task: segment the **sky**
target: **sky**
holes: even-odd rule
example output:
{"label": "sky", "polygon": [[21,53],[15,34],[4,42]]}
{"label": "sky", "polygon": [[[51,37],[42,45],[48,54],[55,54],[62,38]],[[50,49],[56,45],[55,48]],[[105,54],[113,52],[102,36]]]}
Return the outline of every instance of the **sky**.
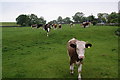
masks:
{"label": "sky", "polygon": [[55,20],[59,17],[57,16],[61,16],[62,18],[69,17],[72,19],[72,16],[74,16],[76,12],[82,12],[84,13],[86,17],[92,14],[92,16],[93,14],[96,18],[98,13],[106,13],[110,14],[112,12],[118,12],[118,4],[119,0],[16,0],[18,1],[12,0],[1,0],[0,3],[0,22],[16,22],[16,19],[19,15],[24,14],[28,15],[29,14],[34,14],[38,16],[40,18],[42,15],[46,21],[47,19],[47,22],[54,20]]}

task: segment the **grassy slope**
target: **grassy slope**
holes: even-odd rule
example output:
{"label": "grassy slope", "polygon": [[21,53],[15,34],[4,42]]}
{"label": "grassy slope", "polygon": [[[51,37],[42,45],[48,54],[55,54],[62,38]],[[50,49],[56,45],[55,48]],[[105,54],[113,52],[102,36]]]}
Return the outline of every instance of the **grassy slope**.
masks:
{"label": "grassy slope", "polygon": [[75,37],[80,40],[88,41],[93,44],[93,47],[89,49],[86,49],[86,58],[85,58],[83,67],[82,76],[84,78],[114,78],[118,77],[118,51],[117,38],[114,34],[114,32],[117,28],[118,27],[102,26],[92,27],[84,29],[77,26],[72,28],[66,26],[69,26],[64,24],[63,29],[59,30],[52,30],[50,33],[49,37],[46,36],[46,32],[41,29],[32,29],[27,27],[21,28],[3,28],[3,74],[3,78],[7,77],[8,78],[35,78],[71,78],[69,77],[76,78],[77,76],[77,66],[75,66],[75,73],[72,77],[69,73],[69,59],[67,53],[66,45],[67,41],[73,37]]}

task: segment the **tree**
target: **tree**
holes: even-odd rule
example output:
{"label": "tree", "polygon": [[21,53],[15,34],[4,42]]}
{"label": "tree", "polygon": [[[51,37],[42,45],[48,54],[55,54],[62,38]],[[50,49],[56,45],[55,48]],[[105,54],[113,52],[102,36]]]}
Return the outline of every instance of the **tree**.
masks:
{"label": "tree", "polygon": [[61,16],[59,16],[57,20],[57,21],[60,25],[63,21],[63,20]]}
{"label": "tree", "polygon": [[46,23],[46,19],[45,21],[43,16],[42,15],[39,19],[37,16],[38,15],[32,14],[30,16],[29,14],[30,22],[29,21],[30,25],[35,24],[45,24]]}
{"label": "tree", "polygon": [[73,17],[72,15],[74,22],[78,23],[83,22],[82,20],[84,16],[85,15],[81,12],[77,12]]}
{"label": "tree", "polygon": [[72,22],[70,18],[68,17],[67,17],[63,19],[63,22],[66,24],[70,24]]}
{"label": "tree", "polygon": [[96,18],[92,21],[90,22],[94,25],[96,25],[98,23],[98,19]]}
{"label": "tree", "polygon": [[105,22],[108,22],[108,13],[103,13],[103,16],[105,20]]}
{"label": "tree", "polygon": [[81,22],[85,22],[88,21],[87,17],[83,17],[81,20]]}
{"label": "tree", "polygon": [[30,20],[29,16],[22,14],[23,15],[19,15],[16,19],[17,24],[18,24],[22,26],[28,26],[29,24],[29,20]]}
{"label": "tree", "polygon": [[118,20],[119,14],[115,12],[113,12],[109,15],[108,16],[108,23],[118,23]]}
{"label": "tree", "polygon": [[102,22],[106,23],[108,20],[108,14],[106,13],[99,13],[97,14],[98,18],[99,21],[97,21],[101,23]]}
{"label": "tree", "polygon": [[31,26],[33,24],[45,24],[46,22],[47,21],[43,19],[45,18],[41,16],[40,18],[36,17],[38,16],[34,14],[26,15],[22,15],[24,14],[20,15],[16,18],[17,24],[20,24],[22,26]]}
{"label": "tree", "polygon": [[44,20],[44,17],[40,16],[42,17],[38,18],[37,22],[38,21],[37,23],[40,24],[46,24],[46,20]]}
{"label": "tree", "polygon": [[90,21],[91,22],[95,20],[95,16],[91,15],[87,17],[87,21]]}
{"label": "tree", "polygon": [[37,16],[38,15],[32,14],[30,16],[29,14],[30,22],[29,20],[29,25],[36,24],[40,23],[39,22],[38,20],[39,20]]}
{"label": "tree", "polygon": [[57,20],[53,20],[47,23],[51,24],[57,24]]}

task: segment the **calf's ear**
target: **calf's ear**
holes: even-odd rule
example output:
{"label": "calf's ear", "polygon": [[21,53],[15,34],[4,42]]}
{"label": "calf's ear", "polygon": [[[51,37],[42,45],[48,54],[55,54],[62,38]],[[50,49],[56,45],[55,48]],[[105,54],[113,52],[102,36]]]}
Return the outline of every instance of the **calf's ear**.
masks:
{"label": "calf's ear", "polygon": [[87,43],[85,44],[85,48],[90,48],[92,45],[93,44]]}
{"label": "calf's ear", "polygon": [[71,44],[69,45],[73,48],[76,48],[76,44]]}

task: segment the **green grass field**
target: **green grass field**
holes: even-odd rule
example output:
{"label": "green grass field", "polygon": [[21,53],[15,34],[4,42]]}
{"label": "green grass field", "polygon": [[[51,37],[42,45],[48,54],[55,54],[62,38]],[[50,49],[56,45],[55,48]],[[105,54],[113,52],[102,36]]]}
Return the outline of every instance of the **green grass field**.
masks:
{"label": "green grass field", "polygon": [[3,27],[2,30],[2,52],[3,50],[2,59],[2,77],[5,78],[77,78],[77,66],[75,66],[75,74],[70,76],[69,71],[69,58],[67,54],[67,50],[66,45],[67,41],[72,38],[75,37],[79,40],[87,41],[93,45],[90,49],[86,49],[86,50],[84,62],[82,70],[82,77],[85,78],[118,78],[118,38],[114,33],[114,31],[119,27],[115,26],[93,26],[86,28],[82,28],[77,25],[74,27],[70,28],[69,25],[63,25],[63,28],[61,29],[54,30],[52,29],[49,35],[49,37],[46,36],[46,32],[41,29],[32,29],[29,27],[16,27],[18,28],[13,27],[7,28],[9,27]]}
{"label": "green grass field", "polygon": [[17,25],[16,22],[0,22],[0,26],[19,26],[21,25]]}

